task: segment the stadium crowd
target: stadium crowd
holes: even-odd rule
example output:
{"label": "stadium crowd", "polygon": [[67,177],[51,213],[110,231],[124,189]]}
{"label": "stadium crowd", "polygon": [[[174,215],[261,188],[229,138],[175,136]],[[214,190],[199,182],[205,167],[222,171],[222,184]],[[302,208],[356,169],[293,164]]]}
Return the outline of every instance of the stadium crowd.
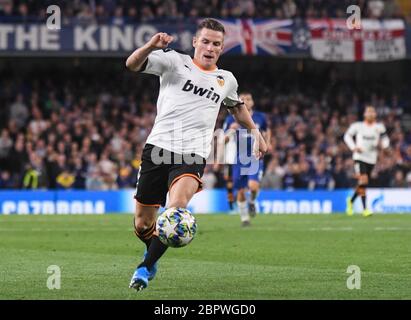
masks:
{"label": "stadium crowd", "polygon": [[[363,18],[408,18],[403,15],[397,0],[207,0],[203,1],[181,0],[142,0],[138,1],[124,0],[63,0],[57,2],[62,11],[63,24],[73,19],[77,22],[96,23],[112,23],[120,25],[135,22],[176,20],[183,18],[191,18],[196,19],[200,17],[210,16],[224,18],[275,18],[279,19],[296,18],[327,18],[331,17],[342,18],[347,18],[347,7],[354,4],[360,6]],[[0,20],[5,21],[45,21],[47,14],[47,6],[56,4],[56,1],[44,0],[0,0]]]}
{"label": "stadium crowd", "polygon": [[[5,73],[0,82],[0,188],[15,188],[112,189],[134,187],[141,158],[141,151],[155,119],[158,80],[154,77],[127,72],[115,74],[104,72],[99,73],[67,75],[48,72],[44,74],[36,72],[26,75],[24,80]],[[360,99],[362,89],[356,89],[346,84],[337,85],[338,79],[322,81],[317,86],[314,81],[305,81],[305,90],[285,80],[287,89],[274,85],[271,78],[261,76],[257,86],[249,76],[242,77],[239,72],[239,82],[253,93],[257,109],[266,112],[272,134],[271,146],[265,158],[265,172],[262,182],[262,188],[281,189],[328,189],[350,187],[354,185],[354,169],[351,154],[341,138],[349,124],[361,118],[364,102],[370,102],[376,107],[380,118],[386,125],[391,142],[391,152],[382,155],[373,173],[371,186],[392,187],[411,186],[411,130],[402,121],[410,112],[409,100],[400,93],[391,92],[384,94],[375,89],[367,94],[367,101]],[[205,188],[224,187],[223,166],[209,164],[203,178]],[[222,107],[216,127],[221,128],[227,111]],[[330,79],[337,76],[331,72]]]}

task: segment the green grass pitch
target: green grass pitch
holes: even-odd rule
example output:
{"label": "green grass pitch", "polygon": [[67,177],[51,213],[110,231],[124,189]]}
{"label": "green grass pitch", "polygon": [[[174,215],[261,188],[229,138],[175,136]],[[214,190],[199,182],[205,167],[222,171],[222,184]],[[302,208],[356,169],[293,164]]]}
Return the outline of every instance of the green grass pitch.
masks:
{"label": "green grass pitch", "polygon": [[[132,215],[70,216],[0,216],[0,299],[199,299],[411,299],[411,215],[375,215],[371,217],[336,215],[260,215],[253,219],[251,228],[240,228],[239,216],[223,215],[197,215],[198,232],[193,242],[185,248],[169,249],[161,260],[158,274],[145,291],[137,292],[127,287],[136,264],[141,260],[144,247],[132,233]],[[61,269],[61,290],[51,290],[46,287],[48,265],[58,265]],[[355,264],[361,269],[361,289],[348,290],[347,285],[347,267]]]}

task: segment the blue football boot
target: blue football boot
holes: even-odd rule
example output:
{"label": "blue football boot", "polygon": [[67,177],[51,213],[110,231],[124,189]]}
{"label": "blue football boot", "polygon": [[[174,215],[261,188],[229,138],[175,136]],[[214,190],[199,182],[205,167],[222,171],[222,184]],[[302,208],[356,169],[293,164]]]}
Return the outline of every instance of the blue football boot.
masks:
{"label": "blue football boot", "polygon": [[137,289],[135,290],[140,291],[144,289],[148,286],[149,276],[150,273],[146,267],[141,267],[136,269],[132,277],[129,287],[130,288]]}

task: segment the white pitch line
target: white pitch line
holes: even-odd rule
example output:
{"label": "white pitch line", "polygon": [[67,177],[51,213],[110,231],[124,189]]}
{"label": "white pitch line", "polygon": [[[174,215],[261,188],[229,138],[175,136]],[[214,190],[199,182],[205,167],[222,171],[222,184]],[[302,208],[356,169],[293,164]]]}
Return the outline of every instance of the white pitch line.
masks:
{"label": "white pitch line", "polygon": [[308,230],[313,231],[350,231],[355,230],[351,227],[322,227],[320,228],[311,228]]}
{"label": "white pitch line", "polygon": [[411,230],[411,227],[375,227],[374,230],[377,231],[404,231]]}
{"label": "white pitch line", "polygon": [[[351,231],[356,230],[352,227],[322,227],[320,228],[311,228],[308,230],[313,231]],[[411,231],[411,227],[374,227],[373,230],[376,231]],[[362,228],[358,228],[358,230],[365,230]]]}

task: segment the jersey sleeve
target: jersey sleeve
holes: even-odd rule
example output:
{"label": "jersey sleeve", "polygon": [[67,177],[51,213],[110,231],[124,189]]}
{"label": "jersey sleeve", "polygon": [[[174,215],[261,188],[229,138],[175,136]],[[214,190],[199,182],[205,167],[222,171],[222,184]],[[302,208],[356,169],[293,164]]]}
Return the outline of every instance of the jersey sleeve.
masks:
{"label": "jersey sleeve", "polygon": [[353,123],[348,129],[344,135],[344,142],[346,143],[350,150],[353,150],[356,146],[353,138],[357,133],[358,129],[357,128],[357,123]]}
{"label": "jersey sleeve", "polygon": [[157,50],[152,52],[148,57],[144,65],[142,70],[139,72],[161,76],[165,72],[173,69],[174,55],[173,50],[169,49],[165,49],[163,50]]}
{"label": "jersey sleeve", "polygon": [[388,135],[385,127],[384,124],[381,124],[380,127],[380,131],[381,147],[385,149],[389,147],[390,143]]}
{"label": "jersey sleeve", "polygon": [[384,136],[387,135],[387,131],[385,125],[381,123],[380,122],[379,131],[382,138]]}
{"label": "jersey sleeve", "polygon": [[226,97],[223,101],[223,105],[224,105],[228,108],[232,108],[239,104],[243,104],[243,102],[239,99],[237,91],[238,89],[238,84],[236,79],[235,79],[233,75],[231,78],[230,85],[230,89],[227,96]]}

